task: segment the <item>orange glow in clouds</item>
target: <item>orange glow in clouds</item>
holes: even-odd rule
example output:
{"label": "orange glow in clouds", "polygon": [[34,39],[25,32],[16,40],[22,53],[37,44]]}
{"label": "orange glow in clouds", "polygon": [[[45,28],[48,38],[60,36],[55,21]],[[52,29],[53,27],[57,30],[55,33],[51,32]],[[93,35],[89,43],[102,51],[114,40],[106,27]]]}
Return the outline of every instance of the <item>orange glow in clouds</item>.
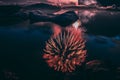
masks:
{"label": "orange glow in clouds", "polygon": [[78,0],[48,0],[48,2],[49,2],[57,4],[67,4],[74,3],[76,6],[78,4]]}
{"label": "orange glow in clouds", "polygon": [[85,46],[85,39],[84,41],[82,30],[77,29],[73,28],[67,28],[63,30],[56,36],[52,36],[46,43],[46,45],[44,51],[43,57],[48,65],[50,67],[57,71],[67,72],[71,72],[75,70],[76,66],[78,66],[83,65],[81,64],[85,61],[86,55],[86,50],[84,50]]}

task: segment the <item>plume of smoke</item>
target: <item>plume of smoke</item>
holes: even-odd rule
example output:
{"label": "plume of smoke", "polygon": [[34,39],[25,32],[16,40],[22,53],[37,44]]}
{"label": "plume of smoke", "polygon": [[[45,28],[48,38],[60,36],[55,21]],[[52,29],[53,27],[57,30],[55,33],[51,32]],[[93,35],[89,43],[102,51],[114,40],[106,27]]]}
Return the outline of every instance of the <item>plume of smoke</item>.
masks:
{"label": "plume of smoke", "polygon": [[77,0],[79,1],[79,5],[82,4],[86,5],[97,4],[97,1],[95,0]]}
{"label": "plume of smoke", "polygon": [[85,10],[83,11],[79,11],[78,14],[80,19],[82,23],[86,23],[90,21],[88,20],[90,20],[95,16],[97,16],[95,15],[99,12],[95,10]]}

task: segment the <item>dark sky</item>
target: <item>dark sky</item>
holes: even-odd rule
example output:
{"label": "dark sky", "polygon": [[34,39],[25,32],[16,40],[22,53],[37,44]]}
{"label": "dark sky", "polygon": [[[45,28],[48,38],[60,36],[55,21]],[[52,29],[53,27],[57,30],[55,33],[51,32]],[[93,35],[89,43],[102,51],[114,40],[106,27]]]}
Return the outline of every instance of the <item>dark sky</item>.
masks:
{"label": "dark sky", "polygon": [[118,6],[120,6],[120,0],[98,0],[96,1],[105,6],[107,5],[111,5],[114,4]]}

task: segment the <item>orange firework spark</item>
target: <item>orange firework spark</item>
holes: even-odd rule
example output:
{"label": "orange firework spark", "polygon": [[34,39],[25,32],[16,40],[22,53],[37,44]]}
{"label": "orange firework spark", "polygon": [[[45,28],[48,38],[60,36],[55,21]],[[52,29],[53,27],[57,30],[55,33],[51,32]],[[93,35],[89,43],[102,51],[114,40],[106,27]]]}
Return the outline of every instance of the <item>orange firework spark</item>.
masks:
{"label": "orange firework spark", "polygon": [[65,72],[70,72],[74,71],[77,65],[79,65],[79,66],[85,61],[86,55],[86,50],[84,50],[85,45],[85,41],[83,37],[82,31],[78,29],[72,28],[67,28],[63,30],[56,36],[52,36],[46,43],[46,45],[44,51],[43,57],[46,61],[49,66],[50,67],[54,68],[54,70]]}

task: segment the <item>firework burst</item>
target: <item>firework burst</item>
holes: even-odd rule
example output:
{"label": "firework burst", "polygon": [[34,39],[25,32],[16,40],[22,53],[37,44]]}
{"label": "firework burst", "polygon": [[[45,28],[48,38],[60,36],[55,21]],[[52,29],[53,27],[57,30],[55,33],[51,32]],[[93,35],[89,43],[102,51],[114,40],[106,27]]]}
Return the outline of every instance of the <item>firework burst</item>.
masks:
{"label": "firework burst", "polygon": [[83,65],[81,64],[85,61],[86,55],[86,50],[84,49],[85,45],[85,39],[84,41],[82,30],[73,28],[67,28],[63,30],[56,36],[52,36],[46,43],[46,45],[44,51],[43,57],[49,66],[50,67],[54,68],[54,70],[65,72],[71,72],[75,70],[76,66],[78,66]]}

